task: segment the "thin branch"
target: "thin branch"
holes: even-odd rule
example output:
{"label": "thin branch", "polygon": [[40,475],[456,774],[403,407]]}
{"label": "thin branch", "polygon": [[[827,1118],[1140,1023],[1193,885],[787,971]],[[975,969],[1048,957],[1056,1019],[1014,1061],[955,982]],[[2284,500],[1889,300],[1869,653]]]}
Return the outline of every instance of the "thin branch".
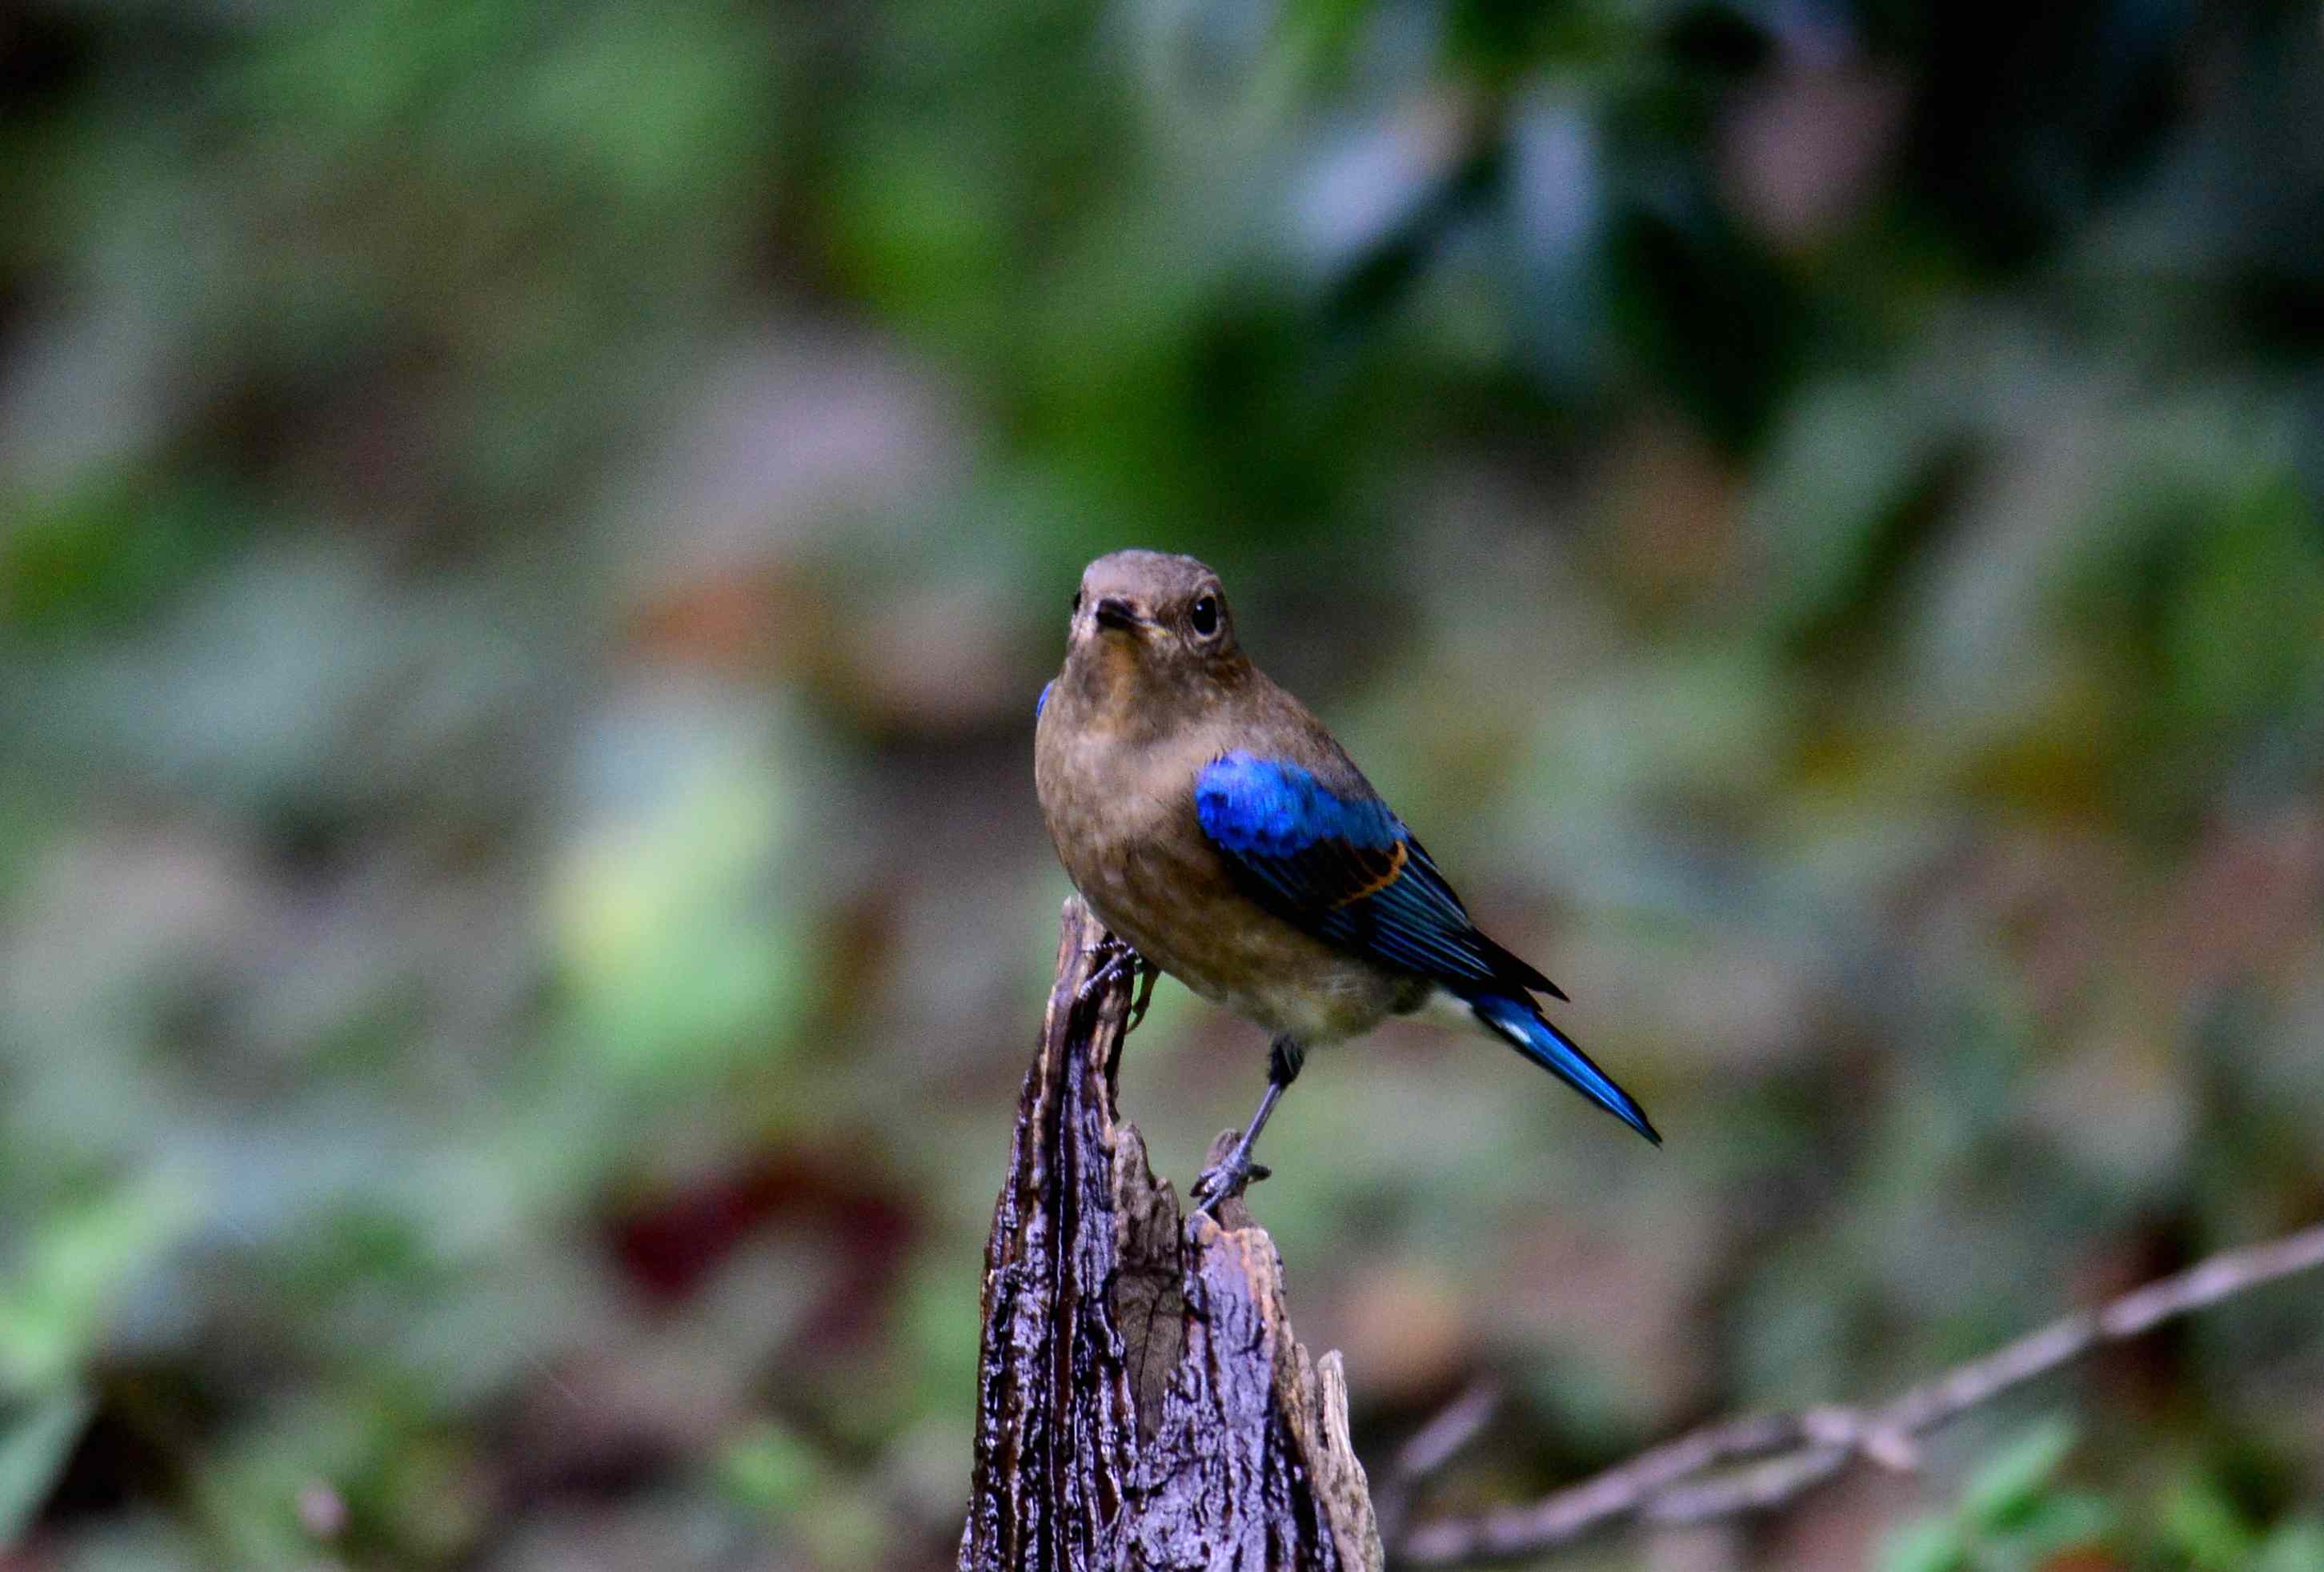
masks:
{"label": "thin branch", "polygon": [[1877,1408],[1832,1406],[1716,1424],[1661,1446],[1528,1506],[1424,1523],[1400,1539],[1394,1559],[1407,1566],[1436,1566],[1527,1554],[1563,1545],[1627,1517],[1667,1523],[1695,1522],[1786,1503],[1861,1457],[1896,1472],[1918,1466],[1918,1438],[1955,1417],[2070,1362],[2098,1345],[2135,1337],[2161,1323],[2284,1277],[2324,1266],[2324,1224],[2278,1239],[2214,1255],[2187,1271],[2144,1286],[2093,1311],[2076,1313],[1924,1382]]}
{"label": "thin branch", "polygon": [[1401,1529],[1416,1488],[1462,1450],[1490,1419],[1501,1399],[1499,1384],[1489,1379],[1479,1379],[1411,1436],[1395,1454],[1373,1491],[1377,1519],[1383,1540],[1392,1540]]}

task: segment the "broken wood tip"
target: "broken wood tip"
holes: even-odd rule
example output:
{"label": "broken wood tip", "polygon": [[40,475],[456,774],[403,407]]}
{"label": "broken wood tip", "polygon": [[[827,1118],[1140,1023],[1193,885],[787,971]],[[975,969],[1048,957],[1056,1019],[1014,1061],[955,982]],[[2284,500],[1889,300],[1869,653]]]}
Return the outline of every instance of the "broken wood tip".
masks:
{"label": "broken wood tip", "polygon": [[1184,1216],[1175,1188],[1155,1179],[1138,1129],[1119,1118],[1117,1069],[1132,992],[1129,967],[1102,968],[1106,931],[1077,898],[1065,902],[1056,971],[1033,1063],[1028,1069],[986,1253],[972,1495],[958,1561],[963,1572],[1112,1572],[1143,1568],[1257,1572],[1379,1572],[1384,1558],[1367,1482],[1349,1439],[1345,1374],[1336,1351],[1313,1360],[1292,1332],[1277,1252],[1238,1197],[1221,1204],[1222,1219]]}

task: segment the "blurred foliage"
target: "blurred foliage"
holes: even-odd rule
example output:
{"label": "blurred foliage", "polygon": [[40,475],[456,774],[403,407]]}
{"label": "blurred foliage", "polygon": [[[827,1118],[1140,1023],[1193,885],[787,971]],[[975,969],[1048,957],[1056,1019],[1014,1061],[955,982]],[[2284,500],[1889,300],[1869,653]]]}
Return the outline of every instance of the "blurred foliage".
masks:
{"label": "blurred foliage", "polygon": [[1887,1572],[2033,1572],[2040,1568],[2188,1567],[2204,1572],[2302,1572],[2324,1564],[2324,1517],[2312,1511],[2282,1515],[2271,1530],[2255,1527],[2252,1511],[2218,1474],[2197,1469],[2180,1477],[2147,1503],[2136,1507],[2073,1485],[2061,1473],[2076,1443],[2072,1427],[2052,1419],[2005,1444],[1968,1478],[1956,1510],[1907,1522],[1888,1536],[1879,1565]]}
{"label": "blurred foliage", "polygon": [[[1651,1154],[1514,1062],[1414,1028],[1322,1058],[1273,1129],[1262,1212],[1286,1254],[1304,1337],[1348,1351],[1360,1439],[1376,1456],[1480,1369],[1523,1396],[1433,1509],[1515,1498],[1717,1412],[1880,1394],[2056,1312],[2324,1210],[2324,37],[2313,3],[1338,0],[849,6],[345,0],[318,7],[33,0],[0,11],[0,1535],[10,1568],[946,1566],[964,1488],[980,1245],[1064,891],[1030,800],[1030,716],[1081,562],[1127,543],[1194,550],[1222,568],[1262,662],[1324,712],[1498,931],[1575,992],[1564,1020],[1652,1107],[1671,1144]],[[2323,1567],[2324,1345],[2312,1282],[2238,1300],[2043,1389],[2084,1439],[1963,1429],[1917,1484],[1838,1487],[1721,1545],[1718,1566]],[[1260,1080],[1256,1037],[1167,984],[1126,1064],[1128,1108],[1181,1180]]]}

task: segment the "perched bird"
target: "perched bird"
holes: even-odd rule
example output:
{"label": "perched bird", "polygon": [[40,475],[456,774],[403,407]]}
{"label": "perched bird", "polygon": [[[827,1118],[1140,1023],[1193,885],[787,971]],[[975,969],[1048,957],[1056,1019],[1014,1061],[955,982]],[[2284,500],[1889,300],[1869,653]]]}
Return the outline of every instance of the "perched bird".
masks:
{"label": "perched bird", "polygon": [[1091,562],[1073,599],[1066,661],[1037,705],[1036,783],[1048,830],[1068,874],[1098,917],[1143,960],[1272,1033],[1267,1090],[1231,1155],[1199,1179],[1194,1197],[1204,1209],[1263,1171],[1250,1159],[1259,1134],[1311,1048],[1360,1035],[1390,1015],[1420,1014],[1503,1040],[1655,1143],[1661,1140],[1638,1105],[1545,1016],[1534,994],[1566,997],[1543,974],[1480,932],[1434,862],[1318,720],[1241,652],[1218,576],[1192,557],[1125,550]]}

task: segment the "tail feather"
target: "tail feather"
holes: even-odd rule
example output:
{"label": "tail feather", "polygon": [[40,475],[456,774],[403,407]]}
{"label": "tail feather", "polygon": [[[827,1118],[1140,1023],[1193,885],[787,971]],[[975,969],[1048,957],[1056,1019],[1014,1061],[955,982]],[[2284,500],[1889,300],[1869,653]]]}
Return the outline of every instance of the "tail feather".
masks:
{"label": "tail feather", "polygon": [[1657,1146],[1663,1141],[1638,1104],[1564,1034],[1545,1019],[1531,1000],[1489,994],[1466,1001],[1478,1019],[1529,1059],[1557,1076],[1593,1103],[1613,1114]]}

